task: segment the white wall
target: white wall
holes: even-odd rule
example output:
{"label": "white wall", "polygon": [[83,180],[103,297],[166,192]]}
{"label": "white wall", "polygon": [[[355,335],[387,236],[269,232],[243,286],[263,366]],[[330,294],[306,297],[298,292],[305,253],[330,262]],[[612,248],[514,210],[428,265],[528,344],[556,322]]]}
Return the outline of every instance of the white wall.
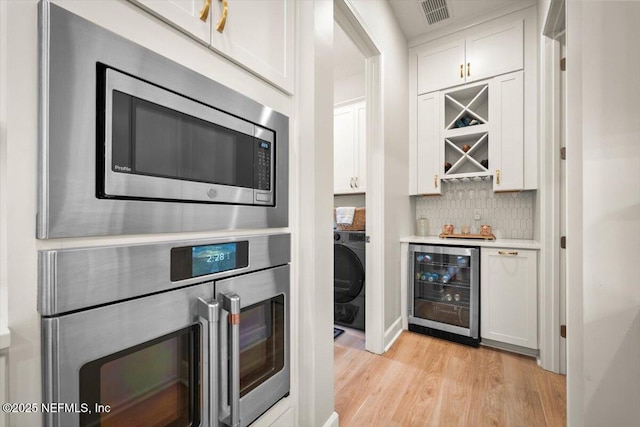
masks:
{"label": "white wall", "polygon": [[327,178],[327,170],[332,170],[333,158],[333,144],[325,142],[333,140],[333,2],[322,0],[298,2],[298,47],[299,55],[296,73],[296,116],[294,140],[299,141],[293,154],[292,178],[302,183],[298,190],[296,211],[291,222],[296,231],[296,243],[294,261],[299,267],[300,299],[299,312],[300,358],[300,393],[298,426],[322,426],[337,422],[337,415],[334,411],[333,378],[333,268],[326,268],[333,265],[332,207],[333,195],[333,178]]}
{"label": "white wall", "polygon": [[[76,239],[58,239],[39,241],[35,239],[37,155],[37,104],[38,98],[37,45],[37,2],[33,0],[1,0],[7,7],[7,24],[6,52],[8,61],[7,82],[8,93],[6,158],[2,158],[3,176],[2,190],[6,203],[6,234],[1,237],[10,251],[2,252],[2,266],[6,266],[9,305],[8,322],[12,332],[11,346],[9,350],[9,402],[41,402],[41,370],[39,317],[36,310],[37,292],[37,250],[79,246],[135,243],[139,242],[213,236],[221,233],[178,233],[174,234]],[[55,1],[60,5],[83,17],[132,40],[289,116],[293,115],[293,99],[131,4],[123,1]],[[14,426],[38,426],[42,422],[40,414],[26,415],[11,415],[10,424]],[[291,205],[297,205],[298,181],[294,176],[290,181]],[[291,150],[295,151],[296,139],[291,138]],[[295,349],[298,345],[295,335],[291,341]],[[329,216],[331,202],[328,196],[327,211]],[[291,384],[293,396],[297,384]],[[298,281],[294,280],[292,287],[296,288]]]}
{"label": "white wall", "polygon": [[362,73],[354,74],[334,81],[334,104],[337,104],[346,101],[364,97],[365,95],[365,83],[364,62],[363,58],[363,69]]}
{"label": "white wall", "polygon": [[399,325],[400,314],[400,263],[399,238],[410,234],[414,220],[408,193],[408,146],[408,51],[407,42],[395,19],[389,4],[382,0],[353,0],[352,3],[363,20],[363,25],[381,52],[382,104],[384,121],[381,125],[383,132],[383,143],[382,152],[371,154],[375,156],[382,156],[384,160],[384,169],[374,172],[383,174],[385,184],[383,191],[384,208],[383,212],[384,234],[384,327],[388,334],[392,326]]}
{"label": "white wall", "polygon": [[568,1],[567,6],[567,46],[568,134],[567,149],[568,185],[571,190],[568,206],[568,324],[567,331],[568,353],[568,424],[577,426],[637,425],[640,415],[640,289],[638,283],[638,261],[640,257],[640,125],[640,84],[638,76],[640,65],[640,1]]}

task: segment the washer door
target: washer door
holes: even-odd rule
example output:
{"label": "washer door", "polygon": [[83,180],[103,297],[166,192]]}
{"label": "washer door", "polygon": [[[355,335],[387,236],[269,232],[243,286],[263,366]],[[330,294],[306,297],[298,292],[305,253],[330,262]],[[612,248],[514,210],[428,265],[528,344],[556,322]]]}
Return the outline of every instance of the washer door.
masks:
{"label": "washer door", "polygon": [[365,282],[365,272],[363,266],[358,257],[352,250],[341,244],[334,244],[334,303],[348,303],[361,293],[363,287]]}

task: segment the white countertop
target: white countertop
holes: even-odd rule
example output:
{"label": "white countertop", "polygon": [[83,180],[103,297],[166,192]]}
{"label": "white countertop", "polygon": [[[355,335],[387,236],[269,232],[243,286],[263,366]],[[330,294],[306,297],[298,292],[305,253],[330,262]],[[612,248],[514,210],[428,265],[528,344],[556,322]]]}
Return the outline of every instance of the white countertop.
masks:
{"label": "white countertop", "polygon": [[539,241],[532,240],[510,239],[498,239],[494,240],[472,239],[444,238],[440,238],[437,236],[408,236],[400,239],[400,242],[406,243],[429,244],[433,244],[455,246],[469,246],[490,247],[516,249],[526,249],[539,250],[541,246]]}

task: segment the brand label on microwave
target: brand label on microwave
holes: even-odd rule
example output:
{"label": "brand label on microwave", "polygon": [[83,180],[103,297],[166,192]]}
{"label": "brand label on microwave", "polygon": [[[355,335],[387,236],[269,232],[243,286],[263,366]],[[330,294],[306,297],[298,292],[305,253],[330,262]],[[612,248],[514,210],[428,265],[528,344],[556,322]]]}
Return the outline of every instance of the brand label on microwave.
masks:
{"label": "brand label on microwave", "polygon": [[126,166],[124,166],[114,165],[114,170],[119,171],[127,172],[131,172],[132,171],[130,167]]}

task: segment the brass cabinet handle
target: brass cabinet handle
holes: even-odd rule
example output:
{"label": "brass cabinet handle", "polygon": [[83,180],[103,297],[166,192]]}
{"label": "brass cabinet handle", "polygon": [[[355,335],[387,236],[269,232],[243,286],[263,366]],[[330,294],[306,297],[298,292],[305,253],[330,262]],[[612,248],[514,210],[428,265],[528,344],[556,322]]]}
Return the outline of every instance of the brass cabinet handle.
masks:
{"label": "brass cabinet handle", "polygon": [[496,171],[496,184],[500,185],[500,171],[498,168]]}
{"label": "brass cabinet handle", "polygon": [[211,0],[206,0],[204,5],[200,12],[199,17],[202,21],[206,22],[208,18],[211,4]]}
{"label": "brass cabinet handle", "polygon": [[438,188],[438,175],[436,175],[438,174],[434,175],[434,187],[437,188]]}
{"label": "brass cabinet handle", "polygon": [[463,78],[464,76],[464,71],[463,73],[464,65],[465,64],[461,64],[460,67],[460,78]]}
{"label": "brass cabinet handle", "polygon": [[467,63],[467,76],[470,76],[470,63],[471,62]]}
{"label": "brass cabinet handle", "polygon": [[216,30],[220,33],[222,33],[225,27],[228,11],[228,4],[227,0],[221,0],[223,5],[223,11],[221,16],[216,26]]}
{"label": "brass cabinet handle", "polygon": [[499,251],[498,254],[500,255],[504,255],[517,256],[518,254],[518,252],[516,251]]}

